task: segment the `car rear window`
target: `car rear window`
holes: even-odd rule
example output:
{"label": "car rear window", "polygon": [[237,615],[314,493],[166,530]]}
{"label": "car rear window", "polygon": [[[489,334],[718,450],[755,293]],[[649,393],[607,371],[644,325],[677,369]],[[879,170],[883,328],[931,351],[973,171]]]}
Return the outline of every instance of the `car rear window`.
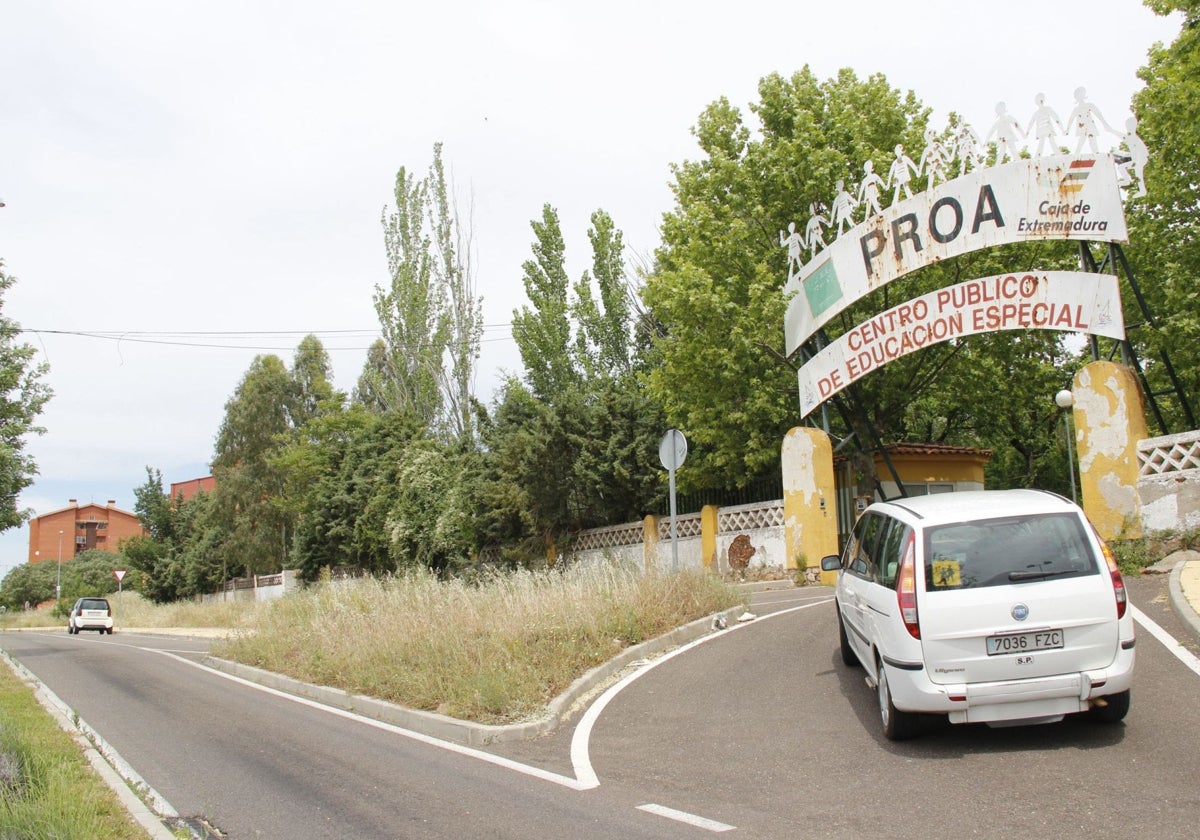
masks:
{"label": "car rear window", "polygon": [[971,521],[927,528],[925,538],[925,582],[928,591],[966,589],[1072,577],[1096,573],[1098,569],[1080,517],[1067,513],[1054,513]]}
{"label": "car rear window", "polygon": [[80,605],[80,610],[108,610],[109,606],[107,601],[103,599],[84,599]]}

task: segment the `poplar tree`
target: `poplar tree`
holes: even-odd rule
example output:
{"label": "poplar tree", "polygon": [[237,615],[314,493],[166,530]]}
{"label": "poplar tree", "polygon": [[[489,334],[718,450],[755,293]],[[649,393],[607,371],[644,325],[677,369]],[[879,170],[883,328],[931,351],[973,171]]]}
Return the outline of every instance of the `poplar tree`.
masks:
{"label": "poplar tree", "polygon": [[461,441],[473,440],[472,405],[475,366],[482,334],[482,310],[474,285],[470,221],[464,228],[442,162],[442,144],[435,144],[433,162],[427,174],[419,178],[402,166],[395,179],[395,209],[382,215],[389,281],[387,286],[377,286],[373,297],[386,351],[369,357],[358,391],[386,409],[402,412],[433,432],[442,431]]}

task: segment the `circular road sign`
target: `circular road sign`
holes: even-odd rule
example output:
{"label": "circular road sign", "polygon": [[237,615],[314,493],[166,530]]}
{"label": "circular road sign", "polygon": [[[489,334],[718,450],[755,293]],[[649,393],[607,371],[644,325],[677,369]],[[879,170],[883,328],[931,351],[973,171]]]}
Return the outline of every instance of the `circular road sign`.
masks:
{"label": "circular road sign", "polygon": [[666,470],[673,471],[684,463],[688,450],[687,441],[683,433],[676,429],[669,429],[661,440],[659,449],[660,461]]}

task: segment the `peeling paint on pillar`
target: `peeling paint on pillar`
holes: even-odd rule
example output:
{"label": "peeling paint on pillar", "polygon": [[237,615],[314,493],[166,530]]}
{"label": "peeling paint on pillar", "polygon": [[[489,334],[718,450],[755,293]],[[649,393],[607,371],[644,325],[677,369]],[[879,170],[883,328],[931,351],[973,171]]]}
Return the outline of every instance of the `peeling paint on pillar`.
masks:
{"label": "peeling paint on pillar", "polygon": [[658,559],[659,526],[659,517],[654,515],[647,515],[643,520],[643,552],[644,570],[646,574],[652,574],[657,572],[659,568]]}
{"label": "peeling paint on pillar", "polygon": [[[834,478],[832,445],[829,436],[822,431],[810,428],[796,427],[787,432],[782,445],[782,469],[784,500],[784,529],[787,569],[800,569],[802,559],[807,569],[819,569],[821,557],[838,552],[836,489]],[[821,573],[822,583],[836,583],[836,573]]]}
{"label": "peeling paint on pillar", "polygon": [[1138,469],[1137,442],[1148,437],[1142,396],[1136,376],[1130,368],[1108,361],[1094,361],[1075,374],[1073,385],[1075,426],[1083,509],[1104,539],[1141,537],[1140,498],[1137,491]]}
{"label": "peeling paint on pillar", "polygon": [[701,538],[702,566],[706,572],[713,573],[719,571],[719,561],[717,555],[717,543],[719,524],[719,507],[715,505],[704,505],[701,510]]}

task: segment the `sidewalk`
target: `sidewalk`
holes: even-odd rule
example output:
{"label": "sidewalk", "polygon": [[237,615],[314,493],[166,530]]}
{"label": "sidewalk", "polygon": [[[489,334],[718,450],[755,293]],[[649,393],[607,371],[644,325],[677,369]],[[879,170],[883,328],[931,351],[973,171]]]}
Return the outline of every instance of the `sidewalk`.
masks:
{"label": "sidewalk", "polygon": [[1189,628],[1196,639],[1200,641],[1200,552],[1190,551],[1181,551],[1170,572],[1169,593],[1171,605],[1180,618]]}

